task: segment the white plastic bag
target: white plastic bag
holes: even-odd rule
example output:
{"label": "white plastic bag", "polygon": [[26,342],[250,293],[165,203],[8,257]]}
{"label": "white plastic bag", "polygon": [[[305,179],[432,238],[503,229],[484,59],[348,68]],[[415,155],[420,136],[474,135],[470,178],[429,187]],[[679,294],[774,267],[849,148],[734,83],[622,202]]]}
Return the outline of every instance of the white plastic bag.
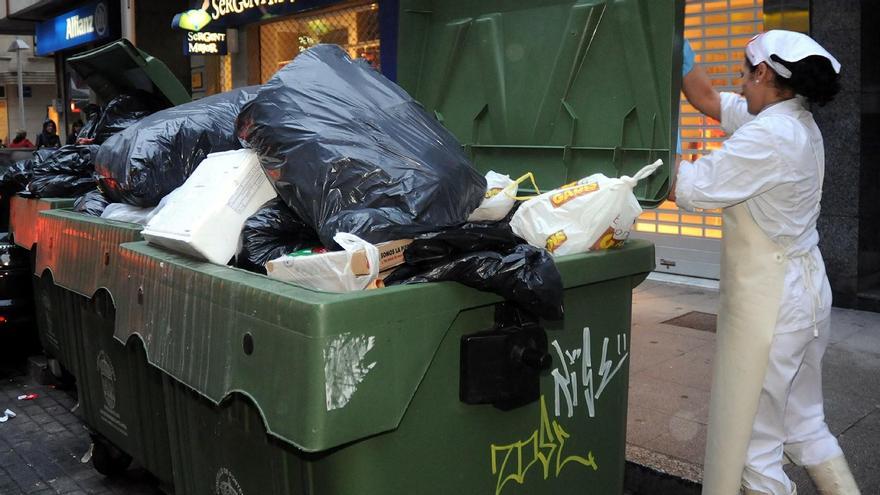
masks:
{"label": "white plastic bag", "polygon": [[123,203],[110,203],[101,214],[101,218],[111,220],[146,225],[153,215],[155,207],[149,207],[143,208]]}
{"label": "white plastic bag", "polygon": [[[380,256],[376,246],[352,234],[346,233],[337,233],[333,240],[345,250],[305,256],[284,256],[271,261],[267,265],[267,273],[270,278],[287,281],[309,289],[331,292],[347,292],[363,290],[378,277]],[[370,273],[358,276],[353,268],[354,256],[365,256]]]}
{"label": "white plastic bag", "polygon": [[487,189],[486,195],[480,205],[468,218],[468,222],[489,221],[498,221],[504,218],[509,212],[515,203],[518,190],[518,183],[512,179],[507,175],[500,174],[490,170],[486,175]]}
{"label": "white plastic bag", "polygon": [[513,216],[510,224],[515,234],[521,237],[533,246],[545,248],[555,255],[566,255],[619,246],[627,239],[634,221],[643,212],[632,190],[639,181],[649,176],[664,163],[660,159],[652,164],[647,165],[632,177],[609,178],[601,174],[594,174],[577,182],[543,194],[524,203]]}

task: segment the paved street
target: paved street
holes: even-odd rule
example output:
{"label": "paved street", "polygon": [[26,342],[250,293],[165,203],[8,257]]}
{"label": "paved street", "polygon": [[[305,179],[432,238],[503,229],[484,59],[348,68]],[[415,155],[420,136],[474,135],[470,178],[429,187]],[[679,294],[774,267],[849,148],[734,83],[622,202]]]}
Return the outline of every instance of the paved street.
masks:
{"label": "paved street", "polygon": [[[0,495],[30,494],[108,494],[149,495],[161,494],[150,474],[134,465],[121,477],[110,479],[96,472],[90,463],[83,463],[82,458],[89,449],[90,440],[87,432],[76,415],[70,412],[76,402],[73,393],[35,384],[28,376],[12,371],[0,371],[0,417],[7,408],[17,415],[0,424]],[[26,401],[16,400],[19,395],[38,393],[37,399]]]}
{"label": "paved street", "polygon": [[[688,286],[648,279],[634,291],[634,299],[628,421],[628,460],[696,481],[701,479],[715,338],[714,328],[718,305],[718,289]],[[823,374],[827,423],[839,440],[863,494],[880,494],[880,475],[876,468],[880,463],[880,389],[875,385],[880,372],[880,314],[834,308],[832,315],[832,338],[824,359]],[[799,495],[815,495],[816,491],[802,468],[787,466],[788,474],[796,482]]]}

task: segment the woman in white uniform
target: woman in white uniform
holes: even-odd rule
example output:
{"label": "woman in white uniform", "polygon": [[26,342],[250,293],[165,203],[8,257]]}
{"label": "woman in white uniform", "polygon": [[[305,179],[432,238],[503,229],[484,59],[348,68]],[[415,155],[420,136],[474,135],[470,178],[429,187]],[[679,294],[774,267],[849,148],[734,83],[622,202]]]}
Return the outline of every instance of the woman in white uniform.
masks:
{"label": "woman in white uniform", "polygon": [[824,148],[821,134],[805,104],[827,104],[839,90],[840,63],[807,35],[777,30],[758,35],[747,45],[743,70],[742,95],[715,92],[704,70],[693,66],[693,53],[686,43],[683,90],[690,103],[703,113],[719,121],[729,137],[722,147],[692,163],[683,160],[676,171],[672,197],[684,210],[722,208],[724,213],[720,307],[703,484],[704,495],[762,494],[793,495],[797,489],[782,469],[785,461],[805,466],[821,494],[859,494],[838,442],[825,424],[821,383],[821,359],[828,344],[831,292],[818,244],[817,226],[824,173]]}

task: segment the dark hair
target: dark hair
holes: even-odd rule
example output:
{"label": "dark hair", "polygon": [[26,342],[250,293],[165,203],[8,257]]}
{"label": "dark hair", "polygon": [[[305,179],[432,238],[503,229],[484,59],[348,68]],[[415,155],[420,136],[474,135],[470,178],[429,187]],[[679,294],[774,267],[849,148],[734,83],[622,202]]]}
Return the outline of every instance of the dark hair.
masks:
{"label": "dark hair", "polygon": [[18,131],[13,141],[16,144],[26,139],[26,132],[20,131]]}
{"label": "dark hair", "polygon": [[[776,73],[774,85],[781,90],[790,90],[805,97],[812,103],[822,106],[831,101],[841,89],[840,82],[840,75],[835,72],[830,60],[818,55],[812,55],[796,62],[788,62],[774,54],[770,56],[772,60],[785,66],[792,74],[790,78],[785,78]],[[754,71],[754,67],[746,57],[746,64],[750,71]]]}

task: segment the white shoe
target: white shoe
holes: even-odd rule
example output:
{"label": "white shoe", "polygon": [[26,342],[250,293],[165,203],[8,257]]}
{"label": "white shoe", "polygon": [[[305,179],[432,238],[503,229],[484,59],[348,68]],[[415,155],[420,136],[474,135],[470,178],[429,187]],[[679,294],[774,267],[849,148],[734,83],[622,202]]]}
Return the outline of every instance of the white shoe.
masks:
{"label": "white shoe", "polygon": [[806,467],[808,473],[812,479],[820,495],[861,495],[844,456],[840,456],[816,465]]}

